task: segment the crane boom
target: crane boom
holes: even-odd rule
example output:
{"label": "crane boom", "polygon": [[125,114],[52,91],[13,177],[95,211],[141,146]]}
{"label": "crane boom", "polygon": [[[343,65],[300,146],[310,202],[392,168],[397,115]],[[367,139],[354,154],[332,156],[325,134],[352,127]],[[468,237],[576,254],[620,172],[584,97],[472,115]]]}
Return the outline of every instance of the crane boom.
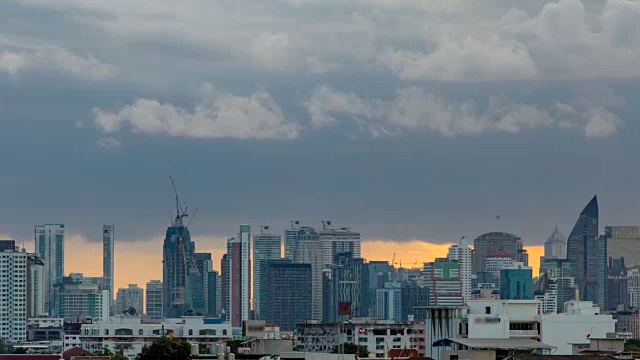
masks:
{"label": "crane boom", "polygon": [[180,202],[177,190],[173,179],[171,175],[169,177],[175,197],[176,205],[176,217],[174,226],[183,226],[183,218],[188,216],[186,207],[183,207],[181,203]]}

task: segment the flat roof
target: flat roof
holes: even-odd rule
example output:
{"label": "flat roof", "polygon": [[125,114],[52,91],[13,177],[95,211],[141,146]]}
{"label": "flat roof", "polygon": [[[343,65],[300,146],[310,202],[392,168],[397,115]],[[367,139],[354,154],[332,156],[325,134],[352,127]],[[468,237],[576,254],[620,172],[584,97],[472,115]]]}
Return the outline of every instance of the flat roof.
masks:
{"label": "flat roof", "polygon": [[449,338],[450,341],[475,349],[550,349],[556,349],[556,347],[530,339],[522,338],[508,338],[510,339],[498,338],[475,339],[465,338]]}

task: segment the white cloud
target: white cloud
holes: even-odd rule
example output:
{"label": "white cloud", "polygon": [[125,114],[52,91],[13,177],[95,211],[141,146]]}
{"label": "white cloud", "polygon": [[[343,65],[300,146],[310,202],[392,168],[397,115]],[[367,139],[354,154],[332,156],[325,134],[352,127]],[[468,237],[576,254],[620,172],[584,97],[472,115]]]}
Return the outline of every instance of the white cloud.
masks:
{"label": "white cloud", "polygon": [[102,137],[104,138],[99,138],[96,143],[98,147],[104,150],[112,150],[117,149],[121,147],[121,142],[118,140],[112,137]]}
{"label": "white cloud", "polygon": [[101,62],[91,55],[85,57],[79,56],[66,49],[60,47],[49,45],[35,45],[23,44],[4,39],[0,39],[0,72],[4,72],[14,76],[22,72],[32,70],[37,70],[45,72],[52,72],[63,73],[78,77],[87,79],[102,80],[113,77],[117,72],[117,67],[107,64]]}
{"label": "white cloud", "polygon": [[116,111],[107,111],[97,108],[93,109],[95,123],[98,128],[109,133],[115,132],[127,127],[132,131],[154,134],[167,134],[173,136],[200,138],[275,139],[289,139],[298,137],[300,126],[287,120],[280,109],[266,92],[257,92],[247,97],[237,96],[230,94],[216,94],[208,84],[205,89],[202,101],[198,103],[192,111],[166,103],[150,99],[138,99],[131,104]]}
{"label": "white cloud", "polygon": [[601,107],[563,104],[558,104],[547,109],[535,105],[514,103],[505,97],[491,97],[485,111],[477,112],[475,104],[469,102],[455,103],[416,87],[408,87],[398,90],[396,97],[391,101],[361,98],[355,94],[337,91],[325,86],[319,86],[309,100],[305,104],[315,127],[329,126],[335,123],[337,117],[355,117],[359,128],[377,137],[402,131],[421,131],[436,132],[448,137],[459,135],[471,135],[492,131],[515,133],[526,129],[547,128],[582,128],[586,137],[606,137],[615,133],[620,122],[617,116]]}
{"label": "white cloud", "polygon": [[253,62],[257,65],[263,66],[266,68],[276,70],[286,70],[288,63],[288,52],[290,47],[289,36],[283,33],[279,33],[275,34],[271,33],[262,33],[255,36],[251,43],[250,51]]}

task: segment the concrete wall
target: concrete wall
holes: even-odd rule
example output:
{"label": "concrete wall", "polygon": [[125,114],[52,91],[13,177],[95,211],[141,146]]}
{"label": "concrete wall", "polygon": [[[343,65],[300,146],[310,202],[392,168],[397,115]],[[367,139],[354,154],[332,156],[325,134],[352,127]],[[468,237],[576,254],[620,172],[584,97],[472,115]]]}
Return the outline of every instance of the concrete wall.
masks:
{"label": "concrete wall", "polygon": [[572,315],[561,314],[557,315],[543,315],[541,319],[541,342],[558,347],[552,355],[572,355],[572,344],[579,343],[584,343],[588,341],[587,335],[591,334],[590,337],[601,338],[605,338],[607,332],[615,332],[615,320],[609,315]]}
{"label": "concrete wall", "polygon": [[450,360],[452,356],[457,356],[458,360],[496,360],[496,352],[493,350],[443,350],[440,355],[440,360]]}

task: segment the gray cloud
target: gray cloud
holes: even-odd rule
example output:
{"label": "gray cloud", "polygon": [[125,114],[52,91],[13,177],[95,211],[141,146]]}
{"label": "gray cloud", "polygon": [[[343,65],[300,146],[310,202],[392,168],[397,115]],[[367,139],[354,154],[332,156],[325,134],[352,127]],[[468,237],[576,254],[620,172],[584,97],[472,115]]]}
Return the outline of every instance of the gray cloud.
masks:
{"label": "gray cloud", "polygon": [[336,123],[336,116],[356,117],[361,129],[372,129],[372,135],[376,137],[401,131],[421,131],[436,132],[448,137],[459,135],[471,135],[489,131],[496,131],[514,133],[527,129],[542,128],[582,128],[586,137],[605,137],[615,133],[620,121],[616,115],[599,106],[575,106],[564,104],[558,104],[548,109],[536,105],[515,103],[504,97],[494,96],[490,98],[485,112],[476,111],[477,106],[471,102],[452,102],[418,87],[408,87],[399,89],[395,98],[391,102],[378,99],[364,99],[355,94],[334,90],[326,86],[319,86],[305,104],[315,127],[329,126]]}
{"label": "gray cloud", "polygon": [[77,77],[98,80],[104,80],[114,77],[117,73],[117,67],[109,64],[102,63],[90,54],[84,57],[79,56],[68,50],[57,46],[45,44],[33,44],[21,43],[4,38],[0,38],[0,73],[4,72],[14,76],[30,70],[36,70],[44,72],[57,72],[71,75]]}
{"label": "gray cloud", "polygon": [[104,138],[99,138],[96,143],[98,147],[104,150],[108,151],[118,149],[121,147],[121,142],[118,140],[112,137],[102,137]]}
{"label": "gray cloud", "polygon": [[298,137],[300,127],[295,123],[288,121],[268,93],[261,91],[246,97],[224,93],[220,94],[213,91],[211,85],[205,84],[202,101],[198,103],[192,112],[169,103],[162,103],[156,100],[142,98],[116,111],[107,111],[97,108],[93,109],[95,125],[104,132],[112,133],[128,127],[131,131],[154,134],[163,134],[174,136],[200,138],[275,139],[289,139]]}

